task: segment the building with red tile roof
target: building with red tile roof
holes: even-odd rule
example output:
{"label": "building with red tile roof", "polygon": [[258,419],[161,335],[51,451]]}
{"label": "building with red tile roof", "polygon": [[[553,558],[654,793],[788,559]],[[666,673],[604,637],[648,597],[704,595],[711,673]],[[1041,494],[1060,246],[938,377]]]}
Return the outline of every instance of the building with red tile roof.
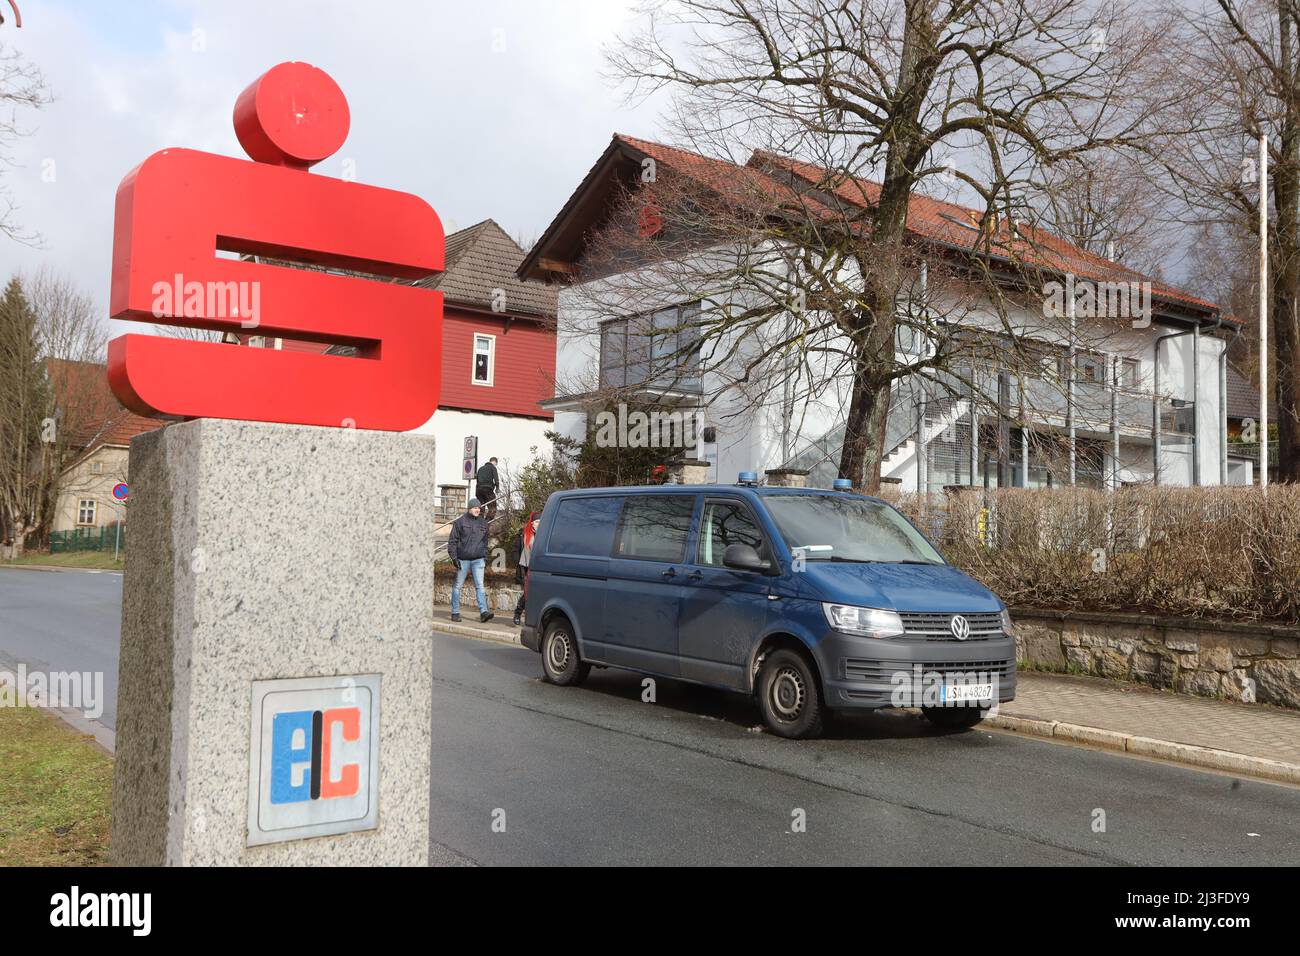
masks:
{"label": "building with red tile roof", "polygon": [[112,490],[118,483],[128,483],[129,445],[134,437],[164,426],[165,420],[137,415],[120,404],[109,388],[106,366],[98,363],[51,359],[46,362],[47,377],[54,391],[57,411],[56,428],[63,433],[58,445],[65,450],[68,463],[61,474],[54,519],[49,530],[57,532],[102,528],[125,519],[125,504],[113,497]]}
{"label": "building with red tile roof", "polygon": [[[1054,282],[1139,287],[1150,302],[1150,323],[1120,329],[1103,351],[1074,350],[1075,372],[1060,372],[1062,397],[1045,401],[1015,443],[1026,448],[1041,437],[1058,444],[1068,435],[1071,462],[1068,478],[1049,461],[1031,461],[1028,449],[1012,466],[998,461],[998,472],[1009,484],[1030,486],[1081,479],[1114,487],[1124,483],[1206,484],[1251,481],[1249,470],[1226,455],[1226,338],[1240,327],[1213,302],[1082,248],[1031,223],[984,218],[980,211],[917,193],[909,198],[905,240],[918,259],[950,263],[975,275],[983,270],[1025,290],[1027,302]],[[617,266],[587,258],[592,242],[618,213],[621,200],[645,187],[647,169],[672,171],[726,206],[740,206],[756,219],[789,217],[867,231],[881,185],[867,179],[832,173],[812,163],[759,149],[739,163],[616,133],[518,268],[519,277],[553,282],[560,287],[559,381],[600,381],[598,392],[561,392],[545,404],[556,412],[556,431],[578,438],[607,380],[608,339],[615,334],[626,338],[625,352],[632,352],[631,318],[656,323],[655,315],[689,303],[649,303],[646,315],[589,317],[579,304],[583,288],[635,282],[654,267],[648,260]],[[709,440],[695,450],[713,463],[711,477],[723,481],[736,472],[784,468],[813,470],[813,480],[826,483],[836,475],[846,403],[829,387],[825,397],[776,423],[765,410],[728,400],[722,394],[725,375],[694,369],[695,391],[624,384],[634,370],[629,359],[614,374],[628,399],[697,410]],[[925,424],[918,426],[917,405],[899,396],[896,381],[881,475],[914,489],[994,481],[979,436],[999,420],[976,402],[949,399],[924,406]],[[1084,445],[1095,467],[1076,469],[1077,449]],[[941,438],[959,435],[953,449],[940,450]]]}
{"label": "building with red tile roof", "polygon": [[[502,468],[517,469],[548,450],[553,413],[540,404],[555,391],[557,290],[549,284],[519,277],[516,272],[526,252],[495,220],[489,218],[447,236],[444,271],[414,283],[444,293],[442,351],[429,357],[440,373],[439,408],[428,422],[413,431],[433,436],[438,445],[436,480],[448,496],[465,490],[460,453],[465,437],[477,437],[481,464],[496,456]],[[326,352],[344,357],[355,355],[354,348],[241,333],[237,338],[240,344],[291,351]]]}

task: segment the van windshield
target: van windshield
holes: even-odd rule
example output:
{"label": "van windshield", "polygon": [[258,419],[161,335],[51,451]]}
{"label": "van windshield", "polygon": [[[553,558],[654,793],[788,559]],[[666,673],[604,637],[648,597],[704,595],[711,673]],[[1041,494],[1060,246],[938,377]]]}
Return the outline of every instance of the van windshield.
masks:
{"label": "van windshield", "polygon": [[866,562],[944,564],[943,559],[929,542],[899,513],[888,505],[859,498],[821,495],[764,495],[764,502],[791,551],[802,550],[805,560]]}

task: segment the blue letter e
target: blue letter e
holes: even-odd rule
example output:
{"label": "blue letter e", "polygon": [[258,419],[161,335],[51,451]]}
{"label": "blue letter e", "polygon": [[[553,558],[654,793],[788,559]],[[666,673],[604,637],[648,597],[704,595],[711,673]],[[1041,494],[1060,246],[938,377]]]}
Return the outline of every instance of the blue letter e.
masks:
{"label": "blue letter e", "polygon": [[[310,792],[312,733],[312,711],[281,712],[274,716],[272,729],[271,778],[271,804],[280,804],[304,801],[310,799]],[[302,766],[300,781],[296,786],[293,781],[295,766]]]}

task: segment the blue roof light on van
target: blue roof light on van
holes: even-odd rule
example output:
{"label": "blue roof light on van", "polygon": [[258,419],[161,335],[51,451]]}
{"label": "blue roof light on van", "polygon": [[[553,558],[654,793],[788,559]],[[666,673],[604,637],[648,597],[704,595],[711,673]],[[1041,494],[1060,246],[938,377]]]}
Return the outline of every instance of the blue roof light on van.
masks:
{"label": "blue roof light on van", "polygon": [[837,478],[833,480],[832,488],[836,491],[852,491],[852,480],[845,478]]}
{"label": "blue roof light on van", "polygon": [[756,486],[758,482],[758,477],[756,472],[748,471],[741,471],[738,477],[738,484],[743,485]]}

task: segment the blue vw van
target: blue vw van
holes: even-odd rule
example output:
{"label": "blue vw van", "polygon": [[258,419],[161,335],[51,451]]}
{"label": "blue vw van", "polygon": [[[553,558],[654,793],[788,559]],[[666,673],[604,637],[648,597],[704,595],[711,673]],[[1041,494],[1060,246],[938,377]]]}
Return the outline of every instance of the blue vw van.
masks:
{"label": "blue vw van", "polygon": [[755,695],[768,728],[792,739],[816,736],[829,712],[897,706],[918,707],[933,723],[946,728],[971,727],[995,701],[1013,700],[1016,676],[1015,644],[1006,607],[992,592],[947,563],[923,534],[886,501],[845,491],[760,487],[746,473],[738,485],[696,485],[579,489],[552,494],[545,507],[532,553],[522,642],[541,655],[545,680],[565,686],[583,682],[592,666],[616,667]]}

